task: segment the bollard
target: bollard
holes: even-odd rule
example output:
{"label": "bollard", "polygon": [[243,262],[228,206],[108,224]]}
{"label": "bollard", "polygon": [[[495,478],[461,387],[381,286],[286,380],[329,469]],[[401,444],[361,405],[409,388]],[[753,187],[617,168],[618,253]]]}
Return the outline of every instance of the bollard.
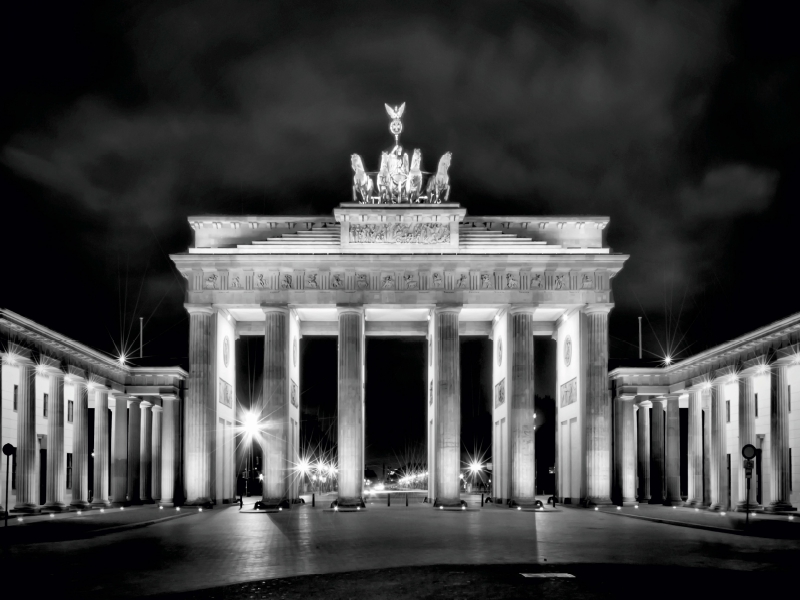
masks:
{"label": "bollard", "polygon": [[390,502],[391,497],[390,493],[387,492],[387,506],[390,507],[391,505],[391,500]]}
{"label": "bollard", "polygon": [[407,508],[408,506],[408,493],[406,493],[405,498],[405,504]]}
{"label": "bollard", "polygon": [[312,493],[312,508],[315,507],[315,495],[316,494]]}
{"label": "bollard", "polygon": [[481,496],[481,507],[484,507],[484,493],[482,493]]}

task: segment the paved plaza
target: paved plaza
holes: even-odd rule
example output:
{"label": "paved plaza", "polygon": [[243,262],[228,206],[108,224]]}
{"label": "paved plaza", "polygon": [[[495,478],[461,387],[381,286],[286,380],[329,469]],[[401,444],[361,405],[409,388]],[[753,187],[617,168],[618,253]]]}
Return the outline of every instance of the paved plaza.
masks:
{"label": "paved plaza", "polygon": [[[615,565],[613,569],[638,566],[701,569],[703,574],[718,570],[785,572],[800,559],[800,541],[749,536],[677,526],[621,516],[612,506],[598,511],[564,507],[528,512],[496,507],[480,508],[479,496],[466,511],[433,510],[429,505],[411,501],[407,508],[397,495],[389,508],[381,497],[359,512],[332,512],[324,502],[269,514],[239,511],[238,505],[199,512],[142,527],[72,540],[26,543],[17,537],[12,544],[4,535],[3,560],[5,571],[36,587],[38,597],[53,593],[63,598],[127,598],[201,590],[249,582],[306,575],[439,565],[513,565],[533,571],[589,568],[593,565]],[[704,518],[731,526],[727,516],[701,513]],[[158,514],[158,509],[146,506],[134,521]],[[783,520],[783,527],[795,529],[794,521]],[[368,574],[341,577],[374,577]]]}

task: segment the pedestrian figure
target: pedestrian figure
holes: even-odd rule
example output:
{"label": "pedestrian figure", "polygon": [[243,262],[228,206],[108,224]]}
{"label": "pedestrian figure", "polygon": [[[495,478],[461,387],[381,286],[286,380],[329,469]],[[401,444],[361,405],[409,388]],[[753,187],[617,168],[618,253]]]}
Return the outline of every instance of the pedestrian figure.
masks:
{"label": "pedestrian figure", "polygon": [[243,507],[243,499],[241,495],[240,494],[239,501],[240,511]]}

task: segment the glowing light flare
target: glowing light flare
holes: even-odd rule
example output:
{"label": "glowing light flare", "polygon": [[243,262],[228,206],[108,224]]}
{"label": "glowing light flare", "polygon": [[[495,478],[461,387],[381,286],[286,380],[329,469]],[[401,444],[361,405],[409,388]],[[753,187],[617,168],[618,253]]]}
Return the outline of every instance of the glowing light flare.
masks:
{"label": "glowing light flare", "polygon": [[673,360],[671,356],[668,355],[664,357],[664,361],[663,361],[666,366],[669,366],[672,362]]}
{"label": "glowing light flare", "polygon": [[124,366],[126,364],[127,358],[125,354],[123,353],[121,353],[117,359],[118,363],[122,366]]}

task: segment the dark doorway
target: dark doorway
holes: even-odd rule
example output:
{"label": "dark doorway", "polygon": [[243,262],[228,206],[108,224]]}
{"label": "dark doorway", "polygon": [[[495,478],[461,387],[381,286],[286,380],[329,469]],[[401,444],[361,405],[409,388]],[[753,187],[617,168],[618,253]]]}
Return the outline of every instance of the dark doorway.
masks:
{"label": "dark doorway", "polygon": [[47,463],[47,449],[44,448],[39,451],[40,456],[39,483],[39,491],[40,499],[39,504],[41,505],[45,504],[46,500]]}

